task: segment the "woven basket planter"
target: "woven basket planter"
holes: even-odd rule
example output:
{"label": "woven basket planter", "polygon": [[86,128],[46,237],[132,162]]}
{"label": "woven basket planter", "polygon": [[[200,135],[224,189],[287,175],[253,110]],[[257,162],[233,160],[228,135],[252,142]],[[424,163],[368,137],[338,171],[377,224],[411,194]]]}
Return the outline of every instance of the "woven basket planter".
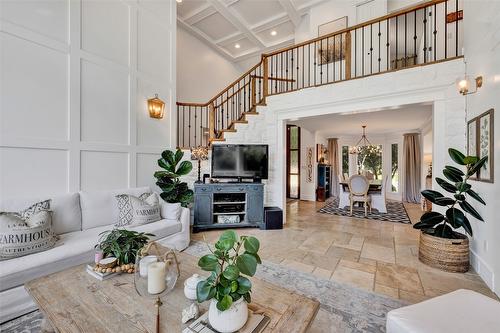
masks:
{"label": "woven basket planter", "polygon": [[420,236],[419,251],[419,260],[425,264],[438,269],[449,272],[458,272],[463,273],[469,271],[469,239],[464,235],[460,234],[461,239],[449,239],[432,236],[421,232]]}

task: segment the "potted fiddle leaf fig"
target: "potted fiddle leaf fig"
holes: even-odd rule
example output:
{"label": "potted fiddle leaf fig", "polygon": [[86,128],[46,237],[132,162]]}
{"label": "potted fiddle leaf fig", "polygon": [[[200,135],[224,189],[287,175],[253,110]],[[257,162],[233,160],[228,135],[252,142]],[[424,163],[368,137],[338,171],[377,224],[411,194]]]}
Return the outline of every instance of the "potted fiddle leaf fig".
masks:
{"label": "potted fiddle leaf fig", "polygon": [[197,288],[197,299],[200,303],[207,300],[211,300],[208,318],[211,326],[220,333],[235,332],[245,325],[248,317],[248,310],[247,303],[251,303],[251,290],[252,284],[248,278],[256,273],[257,265],[261,263],[261,259],[257,253],[261,243],[253,236],[238,236],[232,229],[223,233],[215,244],[214,251],[209,247],[211,253],[200,258],[198,264],[200,268],[211,273],[207,279],[198,283]]}
{"label": "potted fiddle leaf fig", "polygon": [[487,161],[487,156],[480,159],[475,156],[466,156],[456,149],[449,148],[448,152],[452,160],[463,169],[447,165],[443,170],[444,178],[436,177],[436,182],[447,192],[446,196],[436,190],[425,190],[421,192],[422,196],[427,199],[435,205],[445,207],[445,214],[434,211],[424,213],[418,222],[413,227],[421,230],[419,249],[419,260],[430,266],[451,272],[466,272],[469,268],[469,240],[465,234],[455,231],[456,229],[463,228],[468,235],[473,236],[473,231],[469,220],[466,214],[469,214],[480,221],[484,221],[482,217],[469,202],[472,198],[479,203],[485,205],[484,201],[468,182],[470,178],[476,174]]}
{"label": "potted fiddle leaf fig", "polygon": [[193,167],[190,161],[181,161],[184,154],[179,148],[175,153],[173,151],[167,150],[163,151],[161,155],[163,157],[158,160],[158,165],[164,170],[155,172],[154,176],[157,180],[156,185],[158,185],[162,191],[160,195],[162,199],[169,203],[181,203],[182,207],[187,207],[193,200],[194,193],[190,188],[189,190],[187,183],[181,181],[181,177],[190,173]]}

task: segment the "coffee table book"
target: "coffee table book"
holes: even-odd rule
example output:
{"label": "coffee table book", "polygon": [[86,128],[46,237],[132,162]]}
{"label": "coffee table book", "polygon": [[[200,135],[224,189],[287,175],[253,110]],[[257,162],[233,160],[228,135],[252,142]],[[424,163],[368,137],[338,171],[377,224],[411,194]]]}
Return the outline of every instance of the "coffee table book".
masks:
{"label": "coffee table book", "polygon": [[119,274],[119,273],[114,272],[110,273],[99,273],[95,271],[94,270],[94,265],[92,264],[87,264],[86,268],[86,272],[93,277],[101,281],[107,280],[108,279]]}

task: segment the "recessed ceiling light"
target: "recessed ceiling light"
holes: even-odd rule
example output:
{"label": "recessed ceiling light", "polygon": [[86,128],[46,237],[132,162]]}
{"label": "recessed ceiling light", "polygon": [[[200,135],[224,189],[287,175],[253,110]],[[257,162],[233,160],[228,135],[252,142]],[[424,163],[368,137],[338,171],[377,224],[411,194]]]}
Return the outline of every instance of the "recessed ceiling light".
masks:
{"label": "recessed ceiling light", "polygon": [[277,31],[276,30],[272,30],[270,33],[271,36],[276,36],[277,35]]}
{"label": "recessed ceiling light", "polygon": [[237,49],[241,48],[240,47],[240,44],[237,43],[233,46]]}

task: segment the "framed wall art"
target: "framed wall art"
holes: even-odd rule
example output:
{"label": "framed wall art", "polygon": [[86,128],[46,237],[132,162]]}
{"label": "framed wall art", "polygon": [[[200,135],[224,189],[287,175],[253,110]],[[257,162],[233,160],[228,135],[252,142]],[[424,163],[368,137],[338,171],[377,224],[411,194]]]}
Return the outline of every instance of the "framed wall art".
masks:
{"label": "framed wall art", "polygon": [[467,125],[467,155],[472,156],[477,156],[481,158],[488,155],[488,159],[484,166],[480,169],[476,175],[469,178],[479,181],[494,183],[494,109],[490,109],[482,114],[470,120]]}

